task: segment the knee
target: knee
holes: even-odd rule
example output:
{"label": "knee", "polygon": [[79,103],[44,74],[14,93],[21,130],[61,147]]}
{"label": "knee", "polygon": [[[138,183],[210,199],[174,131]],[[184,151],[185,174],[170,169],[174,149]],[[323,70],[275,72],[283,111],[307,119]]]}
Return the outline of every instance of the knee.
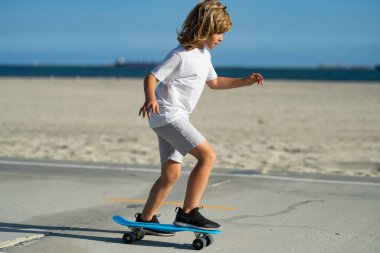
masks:
{"label": "knee", "polygon": [[206,163],[210,165],[213,165],[215,162],[216,158],[216,154],[213,150],[209,150],[209,151],[203,153],[198,159],[199,162]]}
{"label": "knee", "polygon": [[207,141],[205,141],[189,152],[198,160],[198,162],[212,167],[213,166],[216,159],[216,154],[212,147],[211,146]]}
{"label": "knee", "polygon": [[164,183],[166,185],[172,185],[176,183],[180,177],[181,172],[178,172],[174,171],[176,172],[165,173],[161,174],[161,179],[162,183]]}

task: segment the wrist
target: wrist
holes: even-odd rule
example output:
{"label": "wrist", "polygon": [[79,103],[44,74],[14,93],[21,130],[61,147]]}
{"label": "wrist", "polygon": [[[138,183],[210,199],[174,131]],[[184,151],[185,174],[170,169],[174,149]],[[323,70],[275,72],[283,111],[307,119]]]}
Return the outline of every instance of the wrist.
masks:
{"label": "wrist", "polygon": [[244,86],[249,86],[250,85],[250,81],[249,78],[245,77],[246,78],[242,78],[243,87]]}
{"label": "wrist", "polygon": [[156,99],[155,95],[147,95],[146,97],[146,101],[155,101]]}

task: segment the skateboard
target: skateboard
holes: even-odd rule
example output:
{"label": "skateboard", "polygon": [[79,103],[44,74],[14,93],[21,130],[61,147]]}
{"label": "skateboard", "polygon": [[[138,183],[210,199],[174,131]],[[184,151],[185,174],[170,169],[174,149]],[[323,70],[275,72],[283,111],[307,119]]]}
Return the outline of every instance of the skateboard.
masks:
{"label": "skateboard", "polygon": [[212,234],[221,234],[221,230],[206,230],[187,227],[181,227],[170,224],[147,223],[143,222],[136,222],[128,220],[120,216],[116,215],[117,216],[113,216],[113,220],[117,223],[121,225],[129,227],[132,231],[128,232],[123,235],[123,239],[124,243],[129,244],[139,240],[143,239],[145,235],[144,228],[152,229],[164,232],[183,232],[187,231],[190,232],[194,232],[196,238],[194,240],[192,245],[195,250],[200,250],[207,246],[211,245],[213,243],[213,239]]}

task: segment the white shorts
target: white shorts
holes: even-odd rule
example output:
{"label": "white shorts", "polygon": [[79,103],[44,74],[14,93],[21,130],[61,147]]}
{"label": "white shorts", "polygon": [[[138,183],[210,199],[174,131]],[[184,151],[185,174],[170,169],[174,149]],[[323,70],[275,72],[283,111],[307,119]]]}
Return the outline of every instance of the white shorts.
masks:
{"label": "white shorts", "polygon": [[162,164],[166,163],[169,160],[175,161],[182,164],[183,157],[192,150],[192,149],[206,140],[200,132],[191,124],[187,118],[180,118],[172,122],[161,127],[151,128],[157,134],[158,138],[161,163]]}

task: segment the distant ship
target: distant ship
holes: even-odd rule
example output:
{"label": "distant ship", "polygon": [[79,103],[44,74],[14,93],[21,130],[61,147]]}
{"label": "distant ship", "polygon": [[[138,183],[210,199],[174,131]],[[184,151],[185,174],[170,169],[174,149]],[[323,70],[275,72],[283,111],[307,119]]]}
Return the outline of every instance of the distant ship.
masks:
{"label": "distant ship", "polygon": [[123,57],[121,57],[117,59],[114,64],[115,67],[120,67],[135,68],[146,67],[150,67],[152,68],[156,66],[158,64],[155,62],[126,62]]}

